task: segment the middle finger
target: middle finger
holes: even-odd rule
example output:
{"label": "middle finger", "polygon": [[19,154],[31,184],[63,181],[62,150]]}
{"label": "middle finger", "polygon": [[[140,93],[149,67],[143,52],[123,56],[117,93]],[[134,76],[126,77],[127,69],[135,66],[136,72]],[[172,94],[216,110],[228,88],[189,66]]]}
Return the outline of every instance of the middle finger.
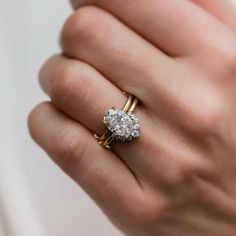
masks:
{"label": "middle finger", "polygon": [[67,56],[83,61],[94,67],[121,90],[126,91],[134,95],[163,120],[178,124],[182,128],[195,131],[201,126],[203,130],[208,127],[211,120],[208,118],[209,114],[216,114],[220,108],[218,105],[218,94],[213,85],[214,81],[211,81],[207,75],[202,70],[198,70],[193,62],[188,58],[179,58],[175,59],[168,56],[123,24],[113,16],[104,10],[92,6],[79,9],[67,22],[64,27],[62,35],[62,46]]}
{"label": "middle finger", "polygon": [[[172,77],[176,73],[177,67],[176,62],[166,55],[161,51],[150,44],[137,34],[124,25],[111,15],[104,11],[95,7],[85,7],[80,9],[68,20],[63,29],[61,41],[64,52],[70,57],[84,61],[94,67],[99,71],[115,85],[125,91],[128,91],[140,99],[147,105],[154,107],[158,105],[153,101],[152,96],[159,95],[158,100],[162,100],[161,97],[166,88],[174,88],[178,81]],[[171,84],[165,79],[167,78],[171,79]]]}

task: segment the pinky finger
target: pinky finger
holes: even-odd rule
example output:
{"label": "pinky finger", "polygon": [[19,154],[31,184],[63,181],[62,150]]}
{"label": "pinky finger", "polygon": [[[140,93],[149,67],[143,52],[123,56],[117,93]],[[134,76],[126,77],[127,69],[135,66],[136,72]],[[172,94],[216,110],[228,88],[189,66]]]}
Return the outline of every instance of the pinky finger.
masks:
{"label": "pinky finger", "polygon": [[133,175],[120,159],[111,152],[106,150],[98,145],[96,141],[90,133],[82,126],[56,110],[50,103],[42,103],[35,108],[31,113],[29,117],[29,126],[30,132],[33,138],[66,173],[70,176],[93,198],[109,217],[114,218],[124,217],[129,209],[132,211],[132,207],[138,204],[136,200],[141,193],[140,188]]}

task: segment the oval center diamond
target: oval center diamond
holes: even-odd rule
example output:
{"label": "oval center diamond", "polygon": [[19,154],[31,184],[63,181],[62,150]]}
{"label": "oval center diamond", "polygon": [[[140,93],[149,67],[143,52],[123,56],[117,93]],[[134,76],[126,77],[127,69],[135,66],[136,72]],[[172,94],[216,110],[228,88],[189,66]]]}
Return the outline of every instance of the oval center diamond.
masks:
{"label": "oval center diamond", "polygon": [[139,135],[139,131],[140,127],[138,123],[138,119],[132,114],[128,113],[126,113],[123,111],[115,109],[109,109],[104,115],[104,123],[108,129],[112,132],[117,139],[126,140],[130,140],[133,138],[137,138]]}

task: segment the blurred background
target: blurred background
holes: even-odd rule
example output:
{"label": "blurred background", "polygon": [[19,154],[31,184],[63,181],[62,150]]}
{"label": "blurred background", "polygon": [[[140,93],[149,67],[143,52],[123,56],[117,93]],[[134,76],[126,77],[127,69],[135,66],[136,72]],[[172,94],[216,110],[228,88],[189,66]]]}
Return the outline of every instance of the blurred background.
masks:
{"label": "blurred background", "polygon": [[0,236],[79,236],[122,236],[119,232],[111,225],[101,212],[82,190],[59,169],[51,161],[41,149],[36,146],[30,138],[27,129],[27,116],[31,109],[39,102],[47,99],[40,90],[37,80],[38,71],[42,63],[52,54],[58,52],[58,36],[63,23],[72,11],[67,0],[0,0],[0,121]]}
{"label": "blurred background", "polygon": [[63,23],[72,11],[67,0],[11,0],[0,0],[0,118],[0,236],[7,236],[79,236],[104,236],[108,235],[117,236],[121,234],[116,231],[95,205],[79,187],[51,162],[44,152],[33,143],[28,134],[26,121],[29,111],[39,102],[47,99],[40,90],[37,80],[37,73],[42,63],[52,54],[58,51],[58,35]]}

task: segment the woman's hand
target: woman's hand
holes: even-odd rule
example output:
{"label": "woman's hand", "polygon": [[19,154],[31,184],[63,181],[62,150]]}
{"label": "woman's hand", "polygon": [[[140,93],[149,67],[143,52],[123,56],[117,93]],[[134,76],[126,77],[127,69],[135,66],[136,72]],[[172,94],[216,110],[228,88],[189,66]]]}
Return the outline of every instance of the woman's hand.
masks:
{"label": "woman's hand", "polygon": [[[53,102],[41,104],[34,109],[29,118],[29,125],[32,136],[36,141],[53,159],[68,174],[93,198],[115,225],[128,235],[140,236],[147,235],[178,236],[234,236],[236,229],[236,187],[235,183],[236,173],[236,44],[236,21],[230,12],[227,16],[216,10],[214,3],[205,6],[209,11],[214,12],[215,16],[211,15],[204,9],[187,0],[151,0],[147,2],[140,0],[97,0],[97,6],[89,6],[78,9],[68,20],[63,29],[61,40],[63,54],[52,57],[43,67],[40,74],[40,82],[44,90],[50,97]],[[102,120],[104,112],[111,107],[121,108],[127,99],[121,92],[126,91],[136,96],[141,102],[135,112],[141,123],[141,137],[128,143],[114,143],[111,151],[104,150],[93,137],[92,133],[102,134],[104,127]]]}

